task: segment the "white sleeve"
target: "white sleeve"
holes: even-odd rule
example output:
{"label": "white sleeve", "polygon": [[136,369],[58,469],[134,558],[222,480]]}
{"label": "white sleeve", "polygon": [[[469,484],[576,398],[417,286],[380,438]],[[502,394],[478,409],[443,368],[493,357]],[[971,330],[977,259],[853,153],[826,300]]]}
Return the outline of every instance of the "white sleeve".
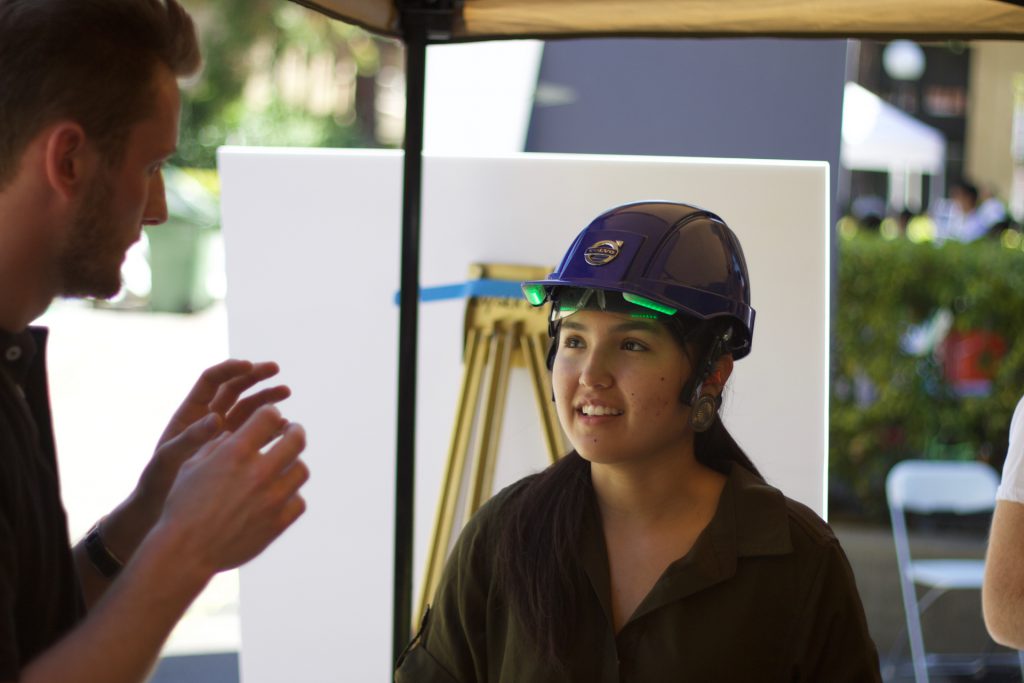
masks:
{"label": "white sleeve", "polygon": [[1008,450],[1003,470],[1001,483],[996,496],[997,500],[1006,500],[1020,503],[1024,503],[1024,398],[1022,398],[1015,409],[1010,428]]}

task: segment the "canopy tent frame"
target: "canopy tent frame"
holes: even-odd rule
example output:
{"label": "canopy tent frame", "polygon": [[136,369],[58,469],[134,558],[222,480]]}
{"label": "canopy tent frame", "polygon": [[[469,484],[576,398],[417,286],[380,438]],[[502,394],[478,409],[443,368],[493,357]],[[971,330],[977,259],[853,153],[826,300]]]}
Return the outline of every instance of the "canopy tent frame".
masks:
{"label": "canopy tent frame", "polygon": [[420,248],[425,91],[427,46],[431,42],[442,42],[449,36],[456,12],[455,0],[396,0],[402,14],[403,41],[406,45],[406,115],[404,144],[400,282],[399,343],[395,492],[395,538],[394,553],[392,643],[393,662],[397,660],[409,639],[413,600],[413,540],[415,488],[415,454]]}
{"label": "canopy tent frame", "polygon": [[[1024,31],[1024,0],[933,0],[925,5],[918,0],[830,0],[829,4],[811,0],[732,0],[726,8],[716,0],[569,0],[557,3],[546,0],[420,0],[419,5],[427,11],[452,12],[449,27],[438,34],[436,42],[454,43],[510,39],[557,39],[614,37],[805,38],[909,39],[927,41],[969,39],[1020,40]],[[404,14],[410,4],[405,0],[290,0],[332,18],[353,24],[381,35],[405,39],[406,33]]]}
{"label": "canopy tent frame", "polygon": [[913,0],[836,0],[825,4],[811,0],[789,0],[770,3],[748,0],[725,4],[711,0],[558,0],[553,4],[538,0],[290,0],[315,11],[385,36],[402,38],[406,46],[406,107],[401,242],[401,267],[395,497],[395,546],[394,559],[393,654],[395,661],[409,641],[413,598],[413,530],[419,282],[426,48],[431,44],[470,42],[499,39],[546,39],[617,37],[706,38],[860,38],[884,40],[902,38],[926,41],[958,39],[1024,39],[1024,0],[937,0],[923,5]]}

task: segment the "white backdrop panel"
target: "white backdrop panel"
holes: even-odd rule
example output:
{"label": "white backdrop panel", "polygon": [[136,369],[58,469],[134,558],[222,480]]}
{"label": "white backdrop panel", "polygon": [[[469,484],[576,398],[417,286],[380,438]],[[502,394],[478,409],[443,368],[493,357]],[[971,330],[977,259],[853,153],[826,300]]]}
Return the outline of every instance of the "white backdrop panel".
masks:
{"label": "white backdrop panel", "polygon": [[[285,414],[307,426],[312,479],[305,489],[309,512],[293,529],[241,573],[242,673],[243,683],[388,681],[391,664],[390,623],[392,605],[394,437],[397,393],[397,309],[393,298],[399,283],[401,156],[399,152],[226,148],[221,151],[222,206],[227,255],[229,337],[233,356],[278,359],[295,396],[285,405]],[[424,287],[462,282],[473,262],[518,263],[554,266],[578,231],[604,209],[632,200],[665,199],[694,203],[720,213],[739,236],[747,257],[757,318],[752,355],[737,364],[724,405],[724,421],[769,481],[822,514],[825,508],[828,314],[828,168],[826,163],[596,156],[518,155],[500,158],[426,157],[424,167],[421,280]],[[415,549],[418,588],[451,429],[461,369],[462,301],[421,304],[418,396]],[[499,487],[544,465],[543,444],[525,371],[513,372],[497,474]]]}

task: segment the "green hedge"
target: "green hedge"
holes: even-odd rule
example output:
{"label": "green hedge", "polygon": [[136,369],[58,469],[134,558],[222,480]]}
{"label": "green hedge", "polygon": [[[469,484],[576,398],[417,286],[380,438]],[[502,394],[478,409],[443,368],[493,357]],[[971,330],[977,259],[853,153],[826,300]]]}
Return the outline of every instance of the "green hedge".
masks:
{"label": "green hedge", "polygon": [[[1007,431],[1012,412],[1024,389],[1024,345],[1016,342],[1024,327],[1024,252],[990,241],[966,244],[949,242],[938,246],[861,234],[841,241],[830,404],[830,467],[832,490],[852,494],[869,517],[885,516],[884,477],[897,461],[909,458],[976,458],[1000,467],[1005,454]],[[993,379],[990,395],[973,397],[956,395],[935,352],[915,356],[901,348],[901,340],[911,328],[927,323],[942,308],[953,313],[953,329],[961,331],[983,330],[998,333],[1006,342],[1006,354],[991,364]]]}

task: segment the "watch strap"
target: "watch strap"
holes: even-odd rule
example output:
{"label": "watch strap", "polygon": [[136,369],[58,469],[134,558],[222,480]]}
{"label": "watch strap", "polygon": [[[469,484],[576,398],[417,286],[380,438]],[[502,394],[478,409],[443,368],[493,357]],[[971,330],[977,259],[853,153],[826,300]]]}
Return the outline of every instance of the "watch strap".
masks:
{"label": "watch strap", "polygon": [[115,577],[125,564],[108,548],[103,539],[100,531],[101,519],[90,529],[85,538],[84,542],[86,554],[90,562],[99,573],[106,578],[111,579]]}

